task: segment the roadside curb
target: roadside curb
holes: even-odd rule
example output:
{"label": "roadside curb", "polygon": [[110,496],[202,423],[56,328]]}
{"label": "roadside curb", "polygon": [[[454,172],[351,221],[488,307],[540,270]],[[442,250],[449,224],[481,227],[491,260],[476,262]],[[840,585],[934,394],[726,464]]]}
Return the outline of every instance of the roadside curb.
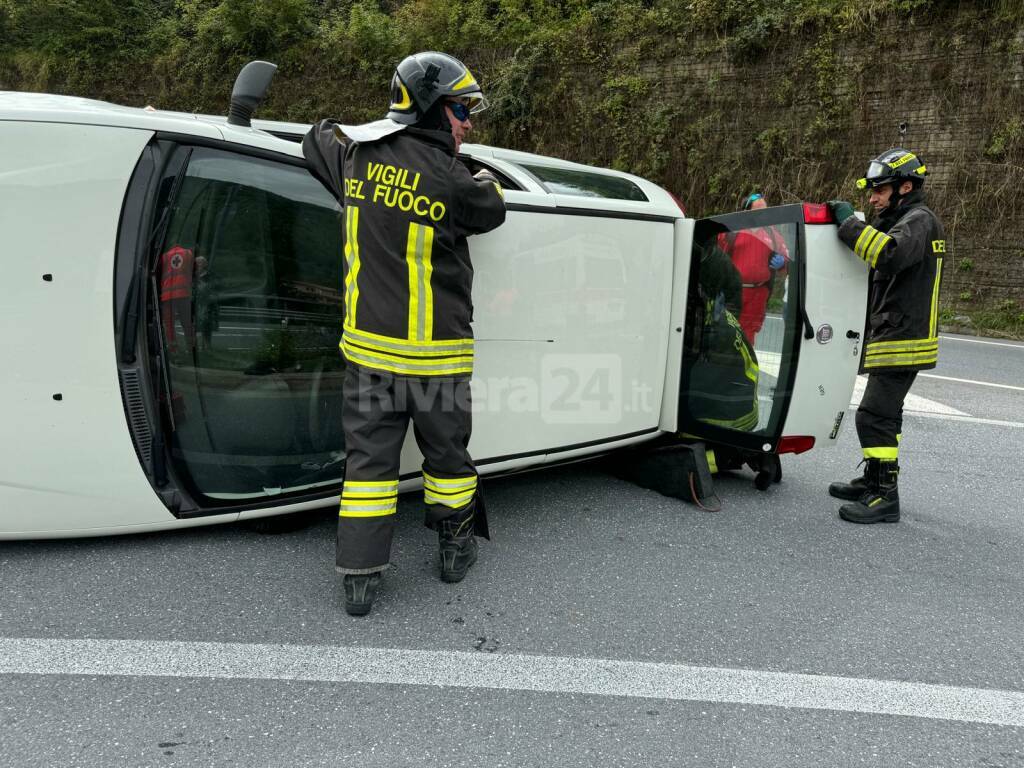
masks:
{"label": "roadside curb", "polygon": [[989,330],[982,332],[970,326],[965,326],[953,324],[940,324],[938,328],[940,332],[953,334],[1002,339],[1014,341],[1023,341],[1019,337],[997,331]]}

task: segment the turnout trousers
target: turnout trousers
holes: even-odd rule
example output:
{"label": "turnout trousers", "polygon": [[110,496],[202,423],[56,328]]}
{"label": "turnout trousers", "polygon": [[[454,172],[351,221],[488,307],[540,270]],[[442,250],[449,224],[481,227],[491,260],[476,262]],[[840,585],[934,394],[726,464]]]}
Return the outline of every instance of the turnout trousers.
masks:
{"label": "turnout trousers", "polygon": [[864,395],[856,413],[856,427],[864,458],[894,461],[898,459],[898,448],[902,433],[902,422],[904,401],[917,375],[917,371],[901,372],[884,372],[870,373]]}
{"label": "turnout trousers", "polygon": [[487,537],[486,520],[478,489],[478,477],[468,450],[471,428],[470,377],[409,377],[361,368],[349,362],[345,373],[343,414],[346,455],[346,464],[337,531],[337,570],[342,573],[363,574],[386,570],[389,564],[399,481],[400,456],[410,419],[413,424],[415,438],[424,458],[422,468],[424,480],[425,524],[435,530],[444,518],[473,519],[475,535]]}

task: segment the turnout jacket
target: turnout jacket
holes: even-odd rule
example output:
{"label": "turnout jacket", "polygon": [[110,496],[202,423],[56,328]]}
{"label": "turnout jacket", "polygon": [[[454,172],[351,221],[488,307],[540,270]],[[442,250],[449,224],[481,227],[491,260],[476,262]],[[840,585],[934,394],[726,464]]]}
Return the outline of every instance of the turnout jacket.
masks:
{"label": "turnout jacket", "polygon": [[335,121],[325,120],[314,126],[302,141],[303,152],[312,173],[342,204],[344,215],[344,322],[340,346],[347,361],[357,366],[407,376],[463,376],[471,374],[473,361],[472,294],[473,271],[466,236],[487,232],[503,223],[506,213],[501,187],[494,181],[477,181],[456,157],[454,139],[447,133],[410,127],[373,142],[356,142],[335,137]]}
{"label": "turnout jacket", "polygon": [[888,371],[913,371],[934,368],[938,357],[937,313],[943,260],[946,252],[945,232],[937,217],[925,204],[924,192],[917,190],[905,196],[903,204],[893,210],[886,210],[871,226],[852,216],[840,225],[839,236],[871,269],[867,335],[861,367],[861,373]]}

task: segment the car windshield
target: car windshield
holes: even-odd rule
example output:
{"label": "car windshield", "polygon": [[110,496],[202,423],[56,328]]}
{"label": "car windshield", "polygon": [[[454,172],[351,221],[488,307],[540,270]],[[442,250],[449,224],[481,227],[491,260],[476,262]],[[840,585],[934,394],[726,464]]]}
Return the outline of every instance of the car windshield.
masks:
{"label": "car windshield", "polygon": [[171,430],[172,459],[195,491],[210,500],[228,501],[323,488],[340,483],[344,441],[340,415],[343,366],[337,345],[341,322],[341,232],[335,200],[302,168],[209,149],[195,149],[172,209],[157,268],[155,293],[167,362],[166,416]]}

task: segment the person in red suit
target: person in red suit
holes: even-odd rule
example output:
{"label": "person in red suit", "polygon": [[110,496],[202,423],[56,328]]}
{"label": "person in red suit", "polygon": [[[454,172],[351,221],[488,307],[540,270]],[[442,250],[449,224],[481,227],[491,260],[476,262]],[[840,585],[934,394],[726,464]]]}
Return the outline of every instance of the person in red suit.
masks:
{"label": "person in red suit", "polygon": [[[782,236],[775,227],[759,227],[720,234],[718,238],[719,247],[729,254],[742,279],[742,307],[738,320],[747,339],[753,346],[756,335],[763,325],[774,277],[785,273],[789,259],[788,249]],[[766,208],[768,204],[762,194],[754,193],[747,197],[743,204],[743,210],[754,210]]]}
{"label": "person in red suit", "polygon": [[187,344],[190,348],[194,342],[193,303],[194,277],[204,278],[206,269],[206,260],[203,256],[195,257],[192,249],[174,245],[160,256],[160,281],[159,297],[162,319],[168,351],[177,352],[176,333],[176,320],[180,322]]}

